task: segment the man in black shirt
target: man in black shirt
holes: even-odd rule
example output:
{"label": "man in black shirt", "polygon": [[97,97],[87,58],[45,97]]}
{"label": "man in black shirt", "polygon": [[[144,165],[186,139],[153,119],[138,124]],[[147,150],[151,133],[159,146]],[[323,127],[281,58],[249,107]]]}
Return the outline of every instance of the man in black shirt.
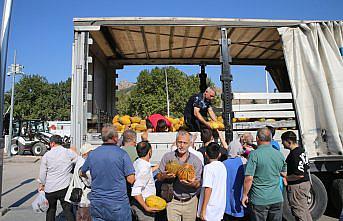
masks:
{"label": "man in black shirt", "polygon": [[289,204],[291,208],[292,214],[295,216],[296,220],[305,221],[312,221],[308,206],[307,199],[310,192],[311,184],[310,184],[308,171],[309,167],[308,159],[305,152],[304,148],[299,146],[297,143],[297,137],[295,133],[291,131],[286,131],[288,132],[283,133],[281,137],[282,143],[286,149],[291,150],[286,160],[287,166],[287,180],[288,184],[287,189],[287,193]]}
{"label": "man in black shirt", "polygon": [[211,102],[214,98],[215,96],[215,92],[213,88],[209,87],[208,87],[204,93],[200,93],[192,95],[186,105],[184,112],[184,115],[185,123],[189,128],[192,131],[199,131],[203,128],[211,128],[210,124],[207,120],[208,114],[212,120],[216,122],[216,117],[211,106]]}

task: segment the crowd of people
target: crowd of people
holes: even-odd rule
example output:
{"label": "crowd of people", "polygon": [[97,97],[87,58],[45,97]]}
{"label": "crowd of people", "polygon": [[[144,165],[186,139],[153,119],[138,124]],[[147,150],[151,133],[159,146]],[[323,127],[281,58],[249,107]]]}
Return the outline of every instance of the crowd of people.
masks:
{"label": "crowd of people", "polygon": [[[154,153],[149,138],[149,132],[166,132],[171,123],[160,114],[151,115],[146,121],[148,130],[141,135],[141,142],[137,143],[137,132],[127,129],[120,138],[114,125],[108,124],[103,127],[101,133],[103,144],[96,148],[86,143],[80,149],[80,157],[74,148],[66,149],[61,146],[62,140],[57,134],[50,138],[51,150],[42,157],[39,178],[39,190],[44,191],[50,207],[46,214],[46,221],[55,221],[57,201],[60,201],[67,221],[79,220],[108,221],[129,221],[133,220],[144,221],[162,220],[177,221],[193,221],[198,220],[215,221],[226,220],[281,221],[283,212],[283,191],[286,191],[290,208],[296,220],[312,221],[307,203],[310,187],[308,170],[309,166],[305,151],[297,142],[297,135],[290,130],[281,135],[282,145],[291,152],[285,160],[278,143],[272,139],[276,131],[270,126],[258,129],[255,139],[249,131],[227,144],[221,132],[212,128],[206,120],[209,115],[212,120],[216,118],[210,104],[215,96],[215,91],[208,87],[205,92],[193,95],[189,100],[185,109],[185,123],[191,131],[200,131],[202,146],[197,150],[195,143],[196,135],[183,129],[177,132],[173,148],[164,154],[158,165],[153,165],[150,161]],[[181,178],[166,168],[169,162],[174,162],[178,165],[192,165],[194,176],[190,179]],[[145,199],[156,195],[162,197],[167,203],[166,210],[148,206]]]}
{"label": "crowd of people", "polygon": [[[105,125],[102,129],[102,136],[103,144],[96,148],[86,143],[81,148],[79,157],[73,148],[67,149],[61,146],[61,138],[57,135],[52,136],[50,140],[51,150],[44,155],[41,162],[39,178],[40,183],[39,190],[45,191],[49,206],[46,216],[46,220],[55,220],[57,200],[61,203],[66,220],[144,220],[192,221],[197,220],[282,220],[283,198],[283,188],[287,193],[289,205],[296,220],[312,220],[307,205],[307,199],[310,189],[308,170],[308,162],[304,149],[297,144],[296,134],[291,131],[284,132],[281,137],[283,146],[291,151],[286,160],[278,147],[272,145],[272,129],[267,127],[258,129],[256,137],[257,146],[253,144],[253,137],[250,132],[245,133],[228,145],[218,131],[207,129],[201,131],[202,146],[196,150],[192,133],[182,130],[177,133],[175,141],[175,146],[170,152],[166,152],[158,165],[151,164],[150,159],[154,153],[146,132],[142,136],[142,141],[137,144],[137,133],[131,130],[126,130],[119,139],[116,129],[113,125]],[[176,175],[166,171],[166,163],[174,161],[181,165],[186,163],[194,166],[195,176],[193,180],[180,180]],[[153,195],[162,196],[168,203],[165,211],[156,208],[151,208],[145,203],[146,198]],[[77,189],[81,190],[79,199],[75,201],[75,193]],[[217,135],[221,143],[216,142]]]}

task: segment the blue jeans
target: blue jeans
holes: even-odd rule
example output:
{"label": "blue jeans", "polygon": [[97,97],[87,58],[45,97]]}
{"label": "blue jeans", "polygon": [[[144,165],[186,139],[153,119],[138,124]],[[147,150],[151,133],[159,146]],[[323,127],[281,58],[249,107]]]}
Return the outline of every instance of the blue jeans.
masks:
{"label": "blue jeans", "polygon": [[118,203],[111,205],[101,202],[91,202],[90,209],[91,216],[93,221],[131,221],[132,219],[131,212],[131,208],[129,204],[127,203]]}

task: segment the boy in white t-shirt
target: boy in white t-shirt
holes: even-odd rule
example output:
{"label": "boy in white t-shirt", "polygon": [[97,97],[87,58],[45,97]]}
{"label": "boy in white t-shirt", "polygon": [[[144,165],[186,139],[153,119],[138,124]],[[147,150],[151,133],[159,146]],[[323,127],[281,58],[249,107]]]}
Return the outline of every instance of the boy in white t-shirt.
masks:
{"label": "boy in white t-shirt", "polygon": [[225,211],[226,201],[226,183],[227,175],[226,168],[224,164],[218,160],[220,157],[220,147],[217,143],[213,142],[206,147],[206,151],[205,155],[209,160],[209,164],[205,165],[203,175],[203,181],[201,193],[199,203],[197,216],[202,220],[211,221],[218,221],[222,220]]}

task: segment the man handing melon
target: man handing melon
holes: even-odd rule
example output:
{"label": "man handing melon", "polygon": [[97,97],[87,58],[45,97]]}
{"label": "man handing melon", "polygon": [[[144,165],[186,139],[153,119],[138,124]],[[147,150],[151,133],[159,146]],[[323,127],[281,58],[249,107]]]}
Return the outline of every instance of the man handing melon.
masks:
{"label": "man handing melon", "polygon": [[[191,96],[186,105],[184,112],[184,117],[185,123],[190,130],[191,131],[201,131],[202,128],[218,129],[220,125],[217,125],[217,119],[215,114],[211,106],[213,101],[215,97],[215,90],[209,86],[204,93],[195,94]],[[212,121],[207,121],[208,114]]]}
{"label": "man handing melon", "polygon": [[198,202],[197,195],[199,193],[201,185],[202,163],[200,159],[194,154],[189,152],[189,148],[191,144],[191,137],[189,132],[181,130],[176,134],[176,143],[177,149],[171,152],[167,152],[162,158],[159,167],[159,172],[157,175],[157,179],[165,184],[166,183],[170,183],[171,187],[170,191],[171,197],[167,197],[169,202],[167,208],[167,214],[168,220],[175,220],[194,221],[196,218],[196,211]]}

